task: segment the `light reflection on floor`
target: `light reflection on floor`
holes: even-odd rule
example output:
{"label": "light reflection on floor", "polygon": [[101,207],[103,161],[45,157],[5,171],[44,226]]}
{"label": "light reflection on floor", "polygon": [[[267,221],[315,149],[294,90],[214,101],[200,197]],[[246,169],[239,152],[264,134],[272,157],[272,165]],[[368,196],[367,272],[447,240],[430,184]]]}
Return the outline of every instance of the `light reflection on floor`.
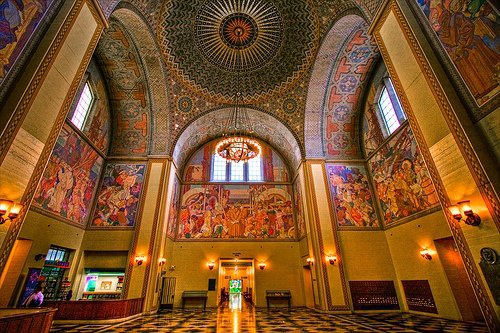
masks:
{"label": "light reflection on floor", "polygon": [[192,332],[221,333],[289,332],[312,333],[328,332],[359,333],[363,332],[412,333],[432,332],[459,333],[488,333],[485,324],[475,324],[442,319],[428,316],[403,314],[395,312],[387,313],[339,314],[320,313],[304,308],[276,308],[268,310],[264,308],[255,308],[242,300],[241,309],[230,309],[227,301],[217,309],[207,309],[193,308],[184,310],[162,311],[156,314],[136,318],[123,323],[98,325],[92,324],[81,325],[69,324],[52,325],[51,333],[143,333],[177,333]]}
{"label": "light reflection on floor", "polygon": [[231,332],[235,333],[246,332],[256,332],[255,310],[253,306],[247,303],[242,301],[242,297],[241,293],[230,293],[228,303],[220,307],[217,313],[217,319],[216,332]]}

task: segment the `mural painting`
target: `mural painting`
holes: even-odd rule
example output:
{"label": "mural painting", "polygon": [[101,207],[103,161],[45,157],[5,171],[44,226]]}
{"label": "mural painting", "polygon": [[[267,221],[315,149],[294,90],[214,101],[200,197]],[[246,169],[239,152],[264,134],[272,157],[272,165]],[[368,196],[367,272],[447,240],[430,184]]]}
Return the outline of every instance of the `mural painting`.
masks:
{"label": "mural painting", "polygon": [[61,217],[77,224],[84,225],[89,215],[90,207],[100,172],[102,168],[103,160],[92,147],[88,144],[66,123],[62,129],[46,168],[34,196],[33,205],[59,217]]}
{"label": "mural painting", "polygon": [[0,83],[2,82],[20,55],[30,39],[53,1],[54,0],[4,0],[0,2]]}
{"label": "mural painting", "polygon": [[369,156],[371,154],[382,144],[384,140],[384,136],[381,129],[380,124],[377,117],[373,102],[371,102],[375,100],[375,88],[372,84],[368,92],[367,99],[366,97],[367,102],[365,106],[365,110],[363,120],[363,136],[365,156]]}
{"label": "mural painting", "polygon": [[174,177],[172,189],[172,198],[170,203],[169,216],[167,230],[167,236],[171,238],[175,238],[176,226],[177,217],[179,208],[180,185],[178,178],[175,175]]}
{"label": "mural painting", "polygon": [[93,83],[92,87],[94,90],[93,92],[96,98],[94,105],[84,125],[82,131],[94,144],[100,151],[106,154],[108,150],[110,133],[111,131],[111,124],[110,107],[104,79],[97,66],[97,65],[93,59],[88,68],[90,74],[90,78]]}
{"label": "mural painting", "polygon": [[297,177],[293,186],[294,190],[294,207],[296,211],[297,227],[297,236],[299,239],[303,236],[305,236],[307,232],[305,224],[303,205],[302,198],[302,189],[300,179],[300,177]]}
{"label": "mural painting", "polygon": [[369,160],[369,164],[375,186],[378,199],[382,210],[383,218],[386,225],[394,223],[401,219],[428,209],[438,204],[438,197],[428,171],[424,163],[423,159],[410,128],[407,126],[384,146]]}
{"label": "mural painting", "polygon": [[286,185],[184,185],[179,220],[178,239],[295,239],[295,232],[291,197],[290,193],[291,187]]}
{"label": "mural painting", "polygon": [[370,189],[366,171],[363,166],[344,166],[327,164],[326,167],[333,204],[335,208],[337,224],[340,227],[379,227],[373,197]]}
{"label": "mural painting", "polygon": [[133,227],[135,222],[138,211],[140,194],[142,189],[146,165],[144,164],[127,164],[113,163],[107,165],[105,169],[101,187],[97,199],[97,203],[92,221],[91,226],[96,227]]}
{"label": "mural painting", "polygon": [[433,31],[434,31],[449,57],[466,83],[469,89],[479,105],[483,104],[492,99],[500,90],[499,78],[500,74],[500,52],[499,48],[500,38],[500,17],[494,1],[474,0],[465,1],[417,0],[420,7],[427,18]]}

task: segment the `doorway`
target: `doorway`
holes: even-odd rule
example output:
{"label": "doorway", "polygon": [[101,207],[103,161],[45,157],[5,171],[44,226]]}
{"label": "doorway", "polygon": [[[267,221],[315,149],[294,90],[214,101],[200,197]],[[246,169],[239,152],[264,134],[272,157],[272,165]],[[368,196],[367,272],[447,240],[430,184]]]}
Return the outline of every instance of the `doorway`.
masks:
{"label": "doorway", "polygon": [[314,293],[313,286],[313,281],[311,267],[308,265],[304,265],[303,268],[304,291],[305,295],[306,307],[313,309],[314,309],[315,305]]}
{"label": "doorway", "polygon": [[453,293],[463,321],[480,322],[484,322],[484,318],[472,287],[468,277],[462,260],[458,250],[452,237],[446,237],[448,238],[439,239],[434,241],[435,245]]}
{"label": "doorway", "polygon": [[229,307],[231,309],[241,309],[244,303],[255,305],[255,284],[254,277],[255,275],[254,258],[233,259],[221,258],[219,262],[219,287],[218,300],[220,305]]}

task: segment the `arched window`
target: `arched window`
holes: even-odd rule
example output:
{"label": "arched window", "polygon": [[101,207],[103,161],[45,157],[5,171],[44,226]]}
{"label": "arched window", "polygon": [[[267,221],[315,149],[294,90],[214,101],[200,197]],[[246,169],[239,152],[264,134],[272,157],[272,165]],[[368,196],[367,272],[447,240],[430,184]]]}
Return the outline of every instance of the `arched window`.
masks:
{"label": "arched window", "polygon": [[244,182],[248,181],[253,182],[263,180],[262,173],[262,160],[260,156],[250,160],[246,163],[242,162],[236,163],[235,162],[227,163],[226,160],[221,157],[216,153],[213,154],[212,164],[211,181],[216,182],[224,182],[228,181],[235,182]]}
{"label": "arched window", "polygon": [[403,111],[400,104],[392,84],[391,80],[388,78],[383,79],[383,80],[377,102],[381,122],[383,125],[383,129],[387,136],[391,134],[398,129],[401,125],[406,119],[406,116]]}
{"label": "arched window", "polygon": [[75,110],[71,119],[71,121],[80,131],[83,127],[88,114],[94,99],[92,91],[88,81],[87,81],[84,86],[80,96]]}

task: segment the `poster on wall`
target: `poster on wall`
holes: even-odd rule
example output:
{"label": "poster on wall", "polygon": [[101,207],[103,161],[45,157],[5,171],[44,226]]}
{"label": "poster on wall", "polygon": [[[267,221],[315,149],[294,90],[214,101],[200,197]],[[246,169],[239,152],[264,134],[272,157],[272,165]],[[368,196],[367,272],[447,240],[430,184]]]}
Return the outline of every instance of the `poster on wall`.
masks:
{"label": "poster on wall", "polygon": [[0,85],[1,85],[33,35],[47,12],[50,6],[55,1],[51,0],[4,0],[0,2]]}
{"label": "poster on wall", "polygon": [[462,77],[476,101],[480,106],[493,99],[500,90],[500,86],[498,78],[500,74],[500,54],[498,45],[500,41],[500,19],[498,8],[493,1],[452,1],[430,0],[416,0],[447,55]]}
{"label": "poster on wall", "polygon": [[39,268],[29,268],[28,271],[24,285],[23,291],[18,303],[18,307],[20,307],[29,296],[33,293],[36,286],[37,286],[41,271],[41,269]]}
{"label": "poster on wall", "polygon": [[430,209],[438,204],[439,200],[431,178],[410,127],[408,125],[387,143],[369,160],[369,164],[385,225],[390,225],[410,216]]}
{"label": "poster on wall", "polygon": [[295,239],[295,231],[292,206],[291,186],[287,185],[184,185],[179,216],[179,226],[177,239],[192,240],[209,238],[214,239],[275,239],[288,240]]}
{"label": "poster on wall", "polygon": [[371,190],[369,184],[365,167],[360,165],[356,166],[348,166],[327,164],[326,168],[332,201],[336,215],[336,219],[338,227],[376,228],[380,227],[377,216]]}
{"label": "poster on wall", "polygon": [[146,166],[145,164],[133,164],[111,163],[106,166],[101,186],[97,198],[97,202],[91,225],[91,227],[133,227],[135,223],[138,211],[140,196],[142,189]]}
{"label": "poster on wall", "polygon": [[172,198],[170,203],[168,223],[167,230],[167,236],[172,239],[175,238],[176,225],[179,205],[180,187],[180,183],[176,175],[174,177],[172,188]]}
{"label": "poster on wall", "polygon": [[104,159],[72,129],[69,125],[65,124],[62,129],[34,196],[33,207],[41,209],[42,211],[79,225],[84,226],[90,214],[91,204]]}

